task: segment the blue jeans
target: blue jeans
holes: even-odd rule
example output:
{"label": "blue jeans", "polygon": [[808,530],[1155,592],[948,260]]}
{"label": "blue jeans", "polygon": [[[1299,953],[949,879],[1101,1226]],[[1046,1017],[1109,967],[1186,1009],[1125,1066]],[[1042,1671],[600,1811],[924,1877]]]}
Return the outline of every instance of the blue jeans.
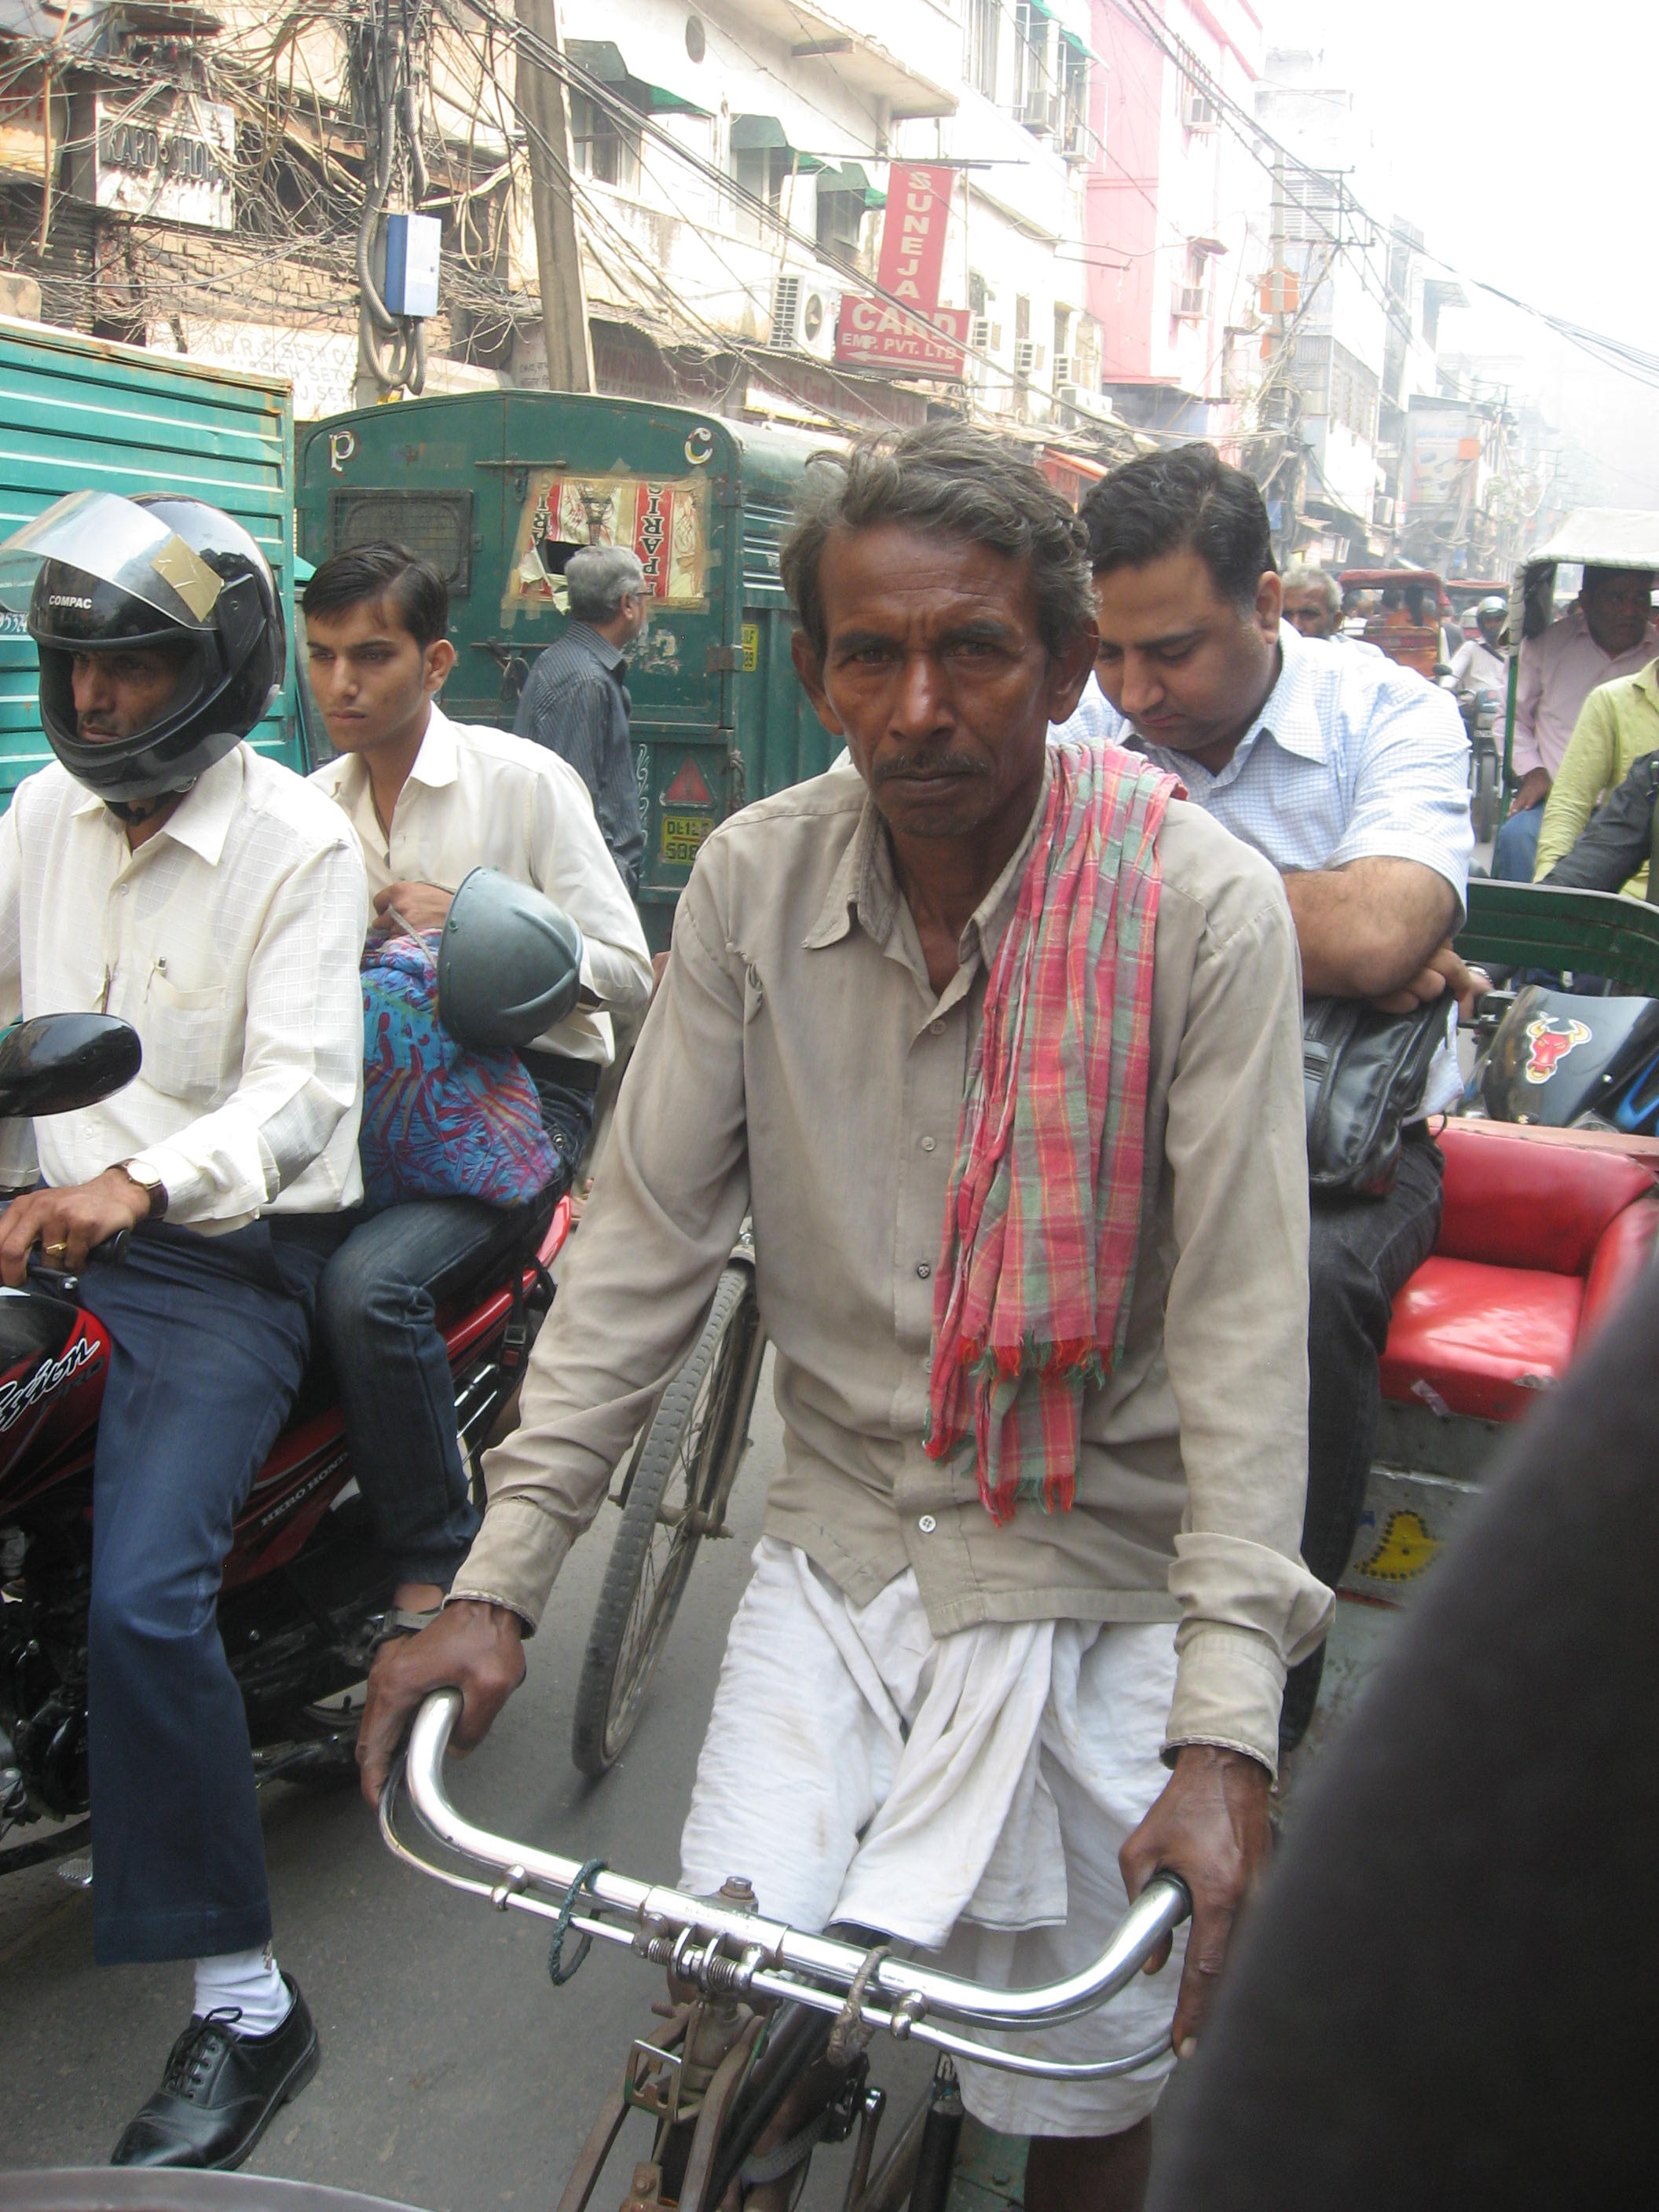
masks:
{"label": "blue jeans", "polygon": [[[352,1469],[373,1518],[377,1543],[396,1582],[431,1583],[447,1590],[479,1526],[459,1445],[451,1368],[434,1310],[521,1245],[536,1208],[494,1206],[468,1199],[437,1197],[362,1212],[324,1273],[318,1301],[318,1328],[338,1384]],[[544,1123],[560,1156],[560,1171],[550,1188],[554,1200],[568,1188],[592,1121],[592,1096],[559,1096],[538,1077]]]}
{"label": "blue jeans", "polygon": [[1530,883],[1533,879],[1543,811],[1541,805],[1510,814],[1498,829],[1494,843],[1492,873],[1493,879]]}
{"label": "blue jeans", "polygon": [[246,1714],[217,1628],[217,1589],[236,1515],[283,1424],[307,1357],[312,1302],[330,1221],[265,1221],[216,1238],[166,1223],[139,1228],[124,1264],[88,1266],[81,1275],[81,1303],[102,1322],[112,1346],[95,1443],[88,1684],[90,1780],[97,1876],[94,1894],[94,1952],[100,1965],[197,1957],[254,1948],[271,1935],[265,1868]]}

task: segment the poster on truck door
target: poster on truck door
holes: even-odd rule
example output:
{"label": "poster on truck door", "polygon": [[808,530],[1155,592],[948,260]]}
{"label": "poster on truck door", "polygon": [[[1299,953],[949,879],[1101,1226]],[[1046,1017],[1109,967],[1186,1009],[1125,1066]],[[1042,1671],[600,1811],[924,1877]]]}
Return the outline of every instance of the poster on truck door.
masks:
{"label": "poster on truck door", "polygon": [[695,611],[706,606],[706,482],[656,482],[629,475],[592,477],[551,468],[528,471],[503,610],[504,620],[528,602],[564,606],[563,566],[572,551],[586,545],[618,545],[634,550],[644,568],[647,592],[657,605]]}

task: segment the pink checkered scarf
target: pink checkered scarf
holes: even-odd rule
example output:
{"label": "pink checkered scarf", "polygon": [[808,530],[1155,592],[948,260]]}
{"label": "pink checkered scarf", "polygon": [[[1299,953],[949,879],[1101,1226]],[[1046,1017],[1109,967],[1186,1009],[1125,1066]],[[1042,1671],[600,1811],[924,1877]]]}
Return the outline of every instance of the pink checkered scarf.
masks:
{"label": "pink checkered scarf", "polygon": [[974,1447],[981,1499],[1000,1525],[1026,1499],[1063,1511],[1073,1504],[1085,1386],[1101,1383],[1121,1355],[1130,1309],[1141,1208],[1155,930],[1162,876],[1155,840],[1177,781],[1114,745],[1067,743],[1054,746],[1042,823],[1020,883],[1017,908],[989,969],[980,1039],[969,1073],[936,1282],[934,1338],[925,1449],[938,1461]]}

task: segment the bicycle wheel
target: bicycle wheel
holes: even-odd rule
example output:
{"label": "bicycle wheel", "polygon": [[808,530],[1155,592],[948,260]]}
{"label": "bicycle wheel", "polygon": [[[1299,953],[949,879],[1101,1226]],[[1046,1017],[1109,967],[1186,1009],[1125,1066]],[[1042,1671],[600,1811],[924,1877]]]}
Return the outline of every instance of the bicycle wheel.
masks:
{"label": "bicycle wheel", "polygon": [[631,1736],[703,1535],[718,1524],[744,1447],[764,1347],[751,1269],[734,1263],[723,1273],[698,1343],[665,1390],[635,1455],[628,1481],[622,1525],[615,1540],[584,1661],[573,1724],[572,1756],[580,1772],[596,1778],[613,1764]]}

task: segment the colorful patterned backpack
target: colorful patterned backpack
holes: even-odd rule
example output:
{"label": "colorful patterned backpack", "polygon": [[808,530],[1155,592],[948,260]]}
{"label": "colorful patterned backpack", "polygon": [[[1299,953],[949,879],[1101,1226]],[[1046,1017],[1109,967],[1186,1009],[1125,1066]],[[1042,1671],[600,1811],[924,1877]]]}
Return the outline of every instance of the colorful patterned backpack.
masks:
{"label": "colorful patterned backpack", "polygon": [[438,1021],[434,933],[431,943],[408,934],[369,943],[362,964],[365,1032],[364,1097],[359,1149],[367,1200],[376,1206],[428,1196],[465,1196],[504,1206],[533,1199],[560,1172],[560,1159],[543,1127],[536,1090],[526,1069],[512,1050],[468,1050],[449,1036]]}

